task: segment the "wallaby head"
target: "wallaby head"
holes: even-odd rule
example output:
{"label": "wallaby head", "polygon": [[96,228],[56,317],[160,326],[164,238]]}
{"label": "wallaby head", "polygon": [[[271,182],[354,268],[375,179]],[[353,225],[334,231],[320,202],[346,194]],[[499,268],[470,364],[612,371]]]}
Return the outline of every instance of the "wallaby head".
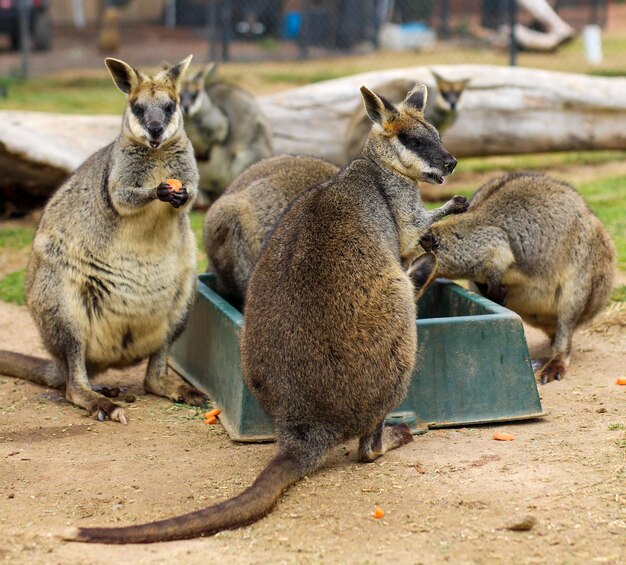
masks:
{"label": "wallaby head", "polygon": [[193,75],[182,82],[180,95],[181,105],[184,115],[190,117],[198,113],[202,107],[204,101],[211,103],[205,88],[207,81],[214,78],[217,67],[217,63],[211,62]]}
{"label": "wallaby head", "polygon": [[179,93],[183,75],[193,56],[189,55],[185,60],[153,76],[149,76],[120,60],[107,58],[105,63],[117,87],[126,95],[127,104],[123,125],[123,134],[140,144],[157,149],[170,140],[177,138],[183,130],[183,121],[179,103]]}
{"label": "wallaby head", "polygon": [[439,108],[451,112],[455,112],[465,89],[470,80],[471,79],[457,80],[454,81],[445,79],[432,69],[431,73],[435,79],[437,87],[437,94],[436,103]]}
{"label": "wallaby head", "polygon": [[458,161],[443,147],[438,131],[424,118],[424,110],[427,100],[427,88],[422,84],[416,84],[403,101],[397,106],[363,86],[361,90],[367,114],[374,124],[366,143],[363,154],[385,166],[415,181],[422,181],[434,184],[443,184],[443,177],[452,173]]}

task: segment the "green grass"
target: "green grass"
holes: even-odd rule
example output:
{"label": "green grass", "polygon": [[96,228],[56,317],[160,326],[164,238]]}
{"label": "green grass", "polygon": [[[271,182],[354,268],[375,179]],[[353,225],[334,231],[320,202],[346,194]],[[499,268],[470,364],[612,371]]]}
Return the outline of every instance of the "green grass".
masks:
{"label": "green grass", "polygon": [[626,302],[626,285],[621,285],[618,287],[614,288],[612,293],[611,300],[615,302]]}
{"label": "green grass", "polygon": [[9,274],[0,280],[0,301],[21,305],[25,304],[24,286],[25,272],[23,269]]}
{"label": "green grass", "polygon": [[603,223],[612,237],[617,249],[618,267],[626,271],[626,176],[620,176],[595,180],[579,184],[578,188],[590,207]]}
{"label": "green grass", "polygon": [[27,247],[31,244],[34,234],[34,228],[24,227],[7,227],[5,228],[0,228],[0,248],[23,249]]}

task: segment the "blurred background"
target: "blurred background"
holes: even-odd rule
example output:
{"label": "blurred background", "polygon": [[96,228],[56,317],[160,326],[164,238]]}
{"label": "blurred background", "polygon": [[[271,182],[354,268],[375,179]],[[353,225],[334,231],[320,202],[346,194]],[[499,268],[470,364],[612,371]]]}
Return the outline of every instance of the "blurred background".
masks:
{"label": "blurred background", "polygon": [[175,62],[194,52],[194,65],[216,60],[227,63],[224,77],[245,83],[258,94],[363,71],[420,65],[469,63],[515,65],[616,76],[626,72],[626,3],[622,0],[550,0],[549,4],[568,28],[558,31],[553,41],[545,31],[552,31],[540,11],[527,9],[535,0],[117,0],[0,0],[0,72],[3,95],[8,97],[11,84],[21,78],[51,76],[70,82],[104,75],[103,56],[117,56],[141,67],[157,66],[166,61]]}

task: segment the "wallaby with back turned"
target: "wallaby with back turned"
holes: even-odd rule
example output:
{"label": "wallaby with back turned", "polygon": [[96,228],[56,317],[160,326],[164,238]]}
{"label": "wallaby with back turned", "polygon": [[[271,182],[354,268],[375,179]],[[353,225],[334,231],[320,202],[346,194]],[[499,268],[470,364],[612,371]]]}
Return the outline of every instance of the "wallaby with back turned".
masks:
{"label": "wallaby with back turned", "polygon": [[215,79],[216,65],[211,63],[193,75],[183,80],[181,91],[181,104],[184,114],[186,132],[192,143],[197,161],[200,178],[200,189],[214,201],[223,192],[231,181],[252,164],[272,155],[272,135],[270,127],[257,102],[253,96],[238,86]]}
{"label": "wallaby with back turned", "polygon": [[439,260],[437,272],[439,276],[470,279],[485,296],[515,311],[528,323],[543,330],[552,339],[552,356],[540,370],[541,383],[562,379],[569,362],[573,332],[580,325],[591,320],[609,299],[614,276],[616,251],[610,237],[597,217],[593,214],[577,191],[564,182],[537,173],[515,173],[494,179],[478,189],[471,201],[469,209],[462,217],[448,218],[433,225],[422,241],[425,248],[437,250]]}
{"label": "wallaby with back turned", "polygon": [[[108,368],[121,368],[149,358],[144,384],[147,391],[180,402],[201,405],[207,398],[175,375],[168,373],[166,362],[169,346],[182,330],[195,294],[195,243],[187,215],[197,192],[198,177],[192,147],[184,132],[178,94],[181,78],[192,57],[151,77],[114,58],[105,61],[116,85],[128,97],[120,134],[116,140],[87,159],[56,192],[47,204],[35,235],[26,278],[26,302],[52,361],[0,350],[0,374],[20,377],[52,388],[65,388],[67,400],[85,409],[92,417],[128,423],[124,409],[91,389],[89,377]],[[164,181],[174,177],[184,185],[177,191]]]}
{"label": "wallaby with back turned", "polygon": [[[206,213],[204,225],[204,238],[205,248],[211,264],[211,271],[216,275],[216,291],[237,306],[243,305],[249,278],[261,252],[262,247],[276,222],[294,198],[313,186],[329,180],[339,172],[339,167],[316,157],[283,155],[258,162],[249,168],[236,179]],[[444,205],[443,211],[436,214],[458,211],[468,205],[463,197],[455,197]]]}
{"label": "wallaby with back turned", "polygon": [[413,440],[407,425],[384,426],[384,418],[401,400],[407,391],[417,353],[415,290],[427,282],[435,267],[434,254],[423,255],[413,263],[411,277],[404,269],[415,253],[415,241],[442,212],[427,212],[420,198],[418,182],[443,182],[443,177],[452,172],[457,162],[442,146],[437,131],[424,120],[425,86],[417,85],[397,107],[364,87],[362,91],[367,111],[374,124],[362,157],[329,180],[303,192],[292,202],[276,224],[263,249],[249,281],[241,341],[241,363],[246,383],[272,418],[278,441],[278,453],[249,488],[239,496],[203,510],[154,523],[120,528],[74,528],[64,534],[67,540],[112,543],[140,543],[192,537],[250,524],[268,513],[285,489],[318,468],[332,447],[353,437],[359,438],[358,458],[363,462],[372,462],[386,452]]}

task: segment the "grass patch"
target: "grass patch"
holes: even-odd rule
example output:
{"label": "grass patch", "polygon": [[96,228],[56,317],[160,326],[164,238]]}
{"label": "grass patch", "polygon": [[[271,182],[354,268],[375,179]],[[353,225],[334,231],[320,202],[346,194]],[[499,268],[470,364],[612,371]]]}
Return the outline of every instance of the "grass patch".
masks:
{"label": "grass patch", "polygon": [[626,428],[626,426],[623,424],[619,423],[609,424],[608,429],[611,431],[622,430]]}
{"label": "grass patch", "polygon": [[201,273],[205,272],[208,264],[208,260],[204,249],[202,236],[203,232],[203,227],[205,212],[195,211],[190,212],[190,219],[191,227],[196,237],[197,253],[197,271]]}
{"label": "grass patch", "polygon": [[572,166],[581,166],[598,165],[626,159],[626,151],[573,151],[564,152],[502,156],[464,158],[460,159],[455,173],[487,173],[495,171],[503,171],[507,172],[520,170],[541,171]]}
{"label": "grass patch", "polygon": [[5,302],[12,303],[19,305],[25,305],[25,300],[24,287],[25,273],[24,269],[9,274],[0,280],[0,300]]}
{"label": "grass patch", "polygon": [[614,288],[611,296],[611,300],[615,302],[626,302],[626,285],[621,285],[621,286]]}
{"label": "grass patch", "polygon": [[595,180],[589,182],[581,183],[578,188],[590,207],[603,223],[613,239],[617,249],[618,267],[626,271],[626,176],[620,176]]}
{"label": "grass patch", "polygon": [[28,227],[7,227],[5,228],[0,228],[0,248],[23,249],[29,246],[32,242],[34,235],[35,229]]}

